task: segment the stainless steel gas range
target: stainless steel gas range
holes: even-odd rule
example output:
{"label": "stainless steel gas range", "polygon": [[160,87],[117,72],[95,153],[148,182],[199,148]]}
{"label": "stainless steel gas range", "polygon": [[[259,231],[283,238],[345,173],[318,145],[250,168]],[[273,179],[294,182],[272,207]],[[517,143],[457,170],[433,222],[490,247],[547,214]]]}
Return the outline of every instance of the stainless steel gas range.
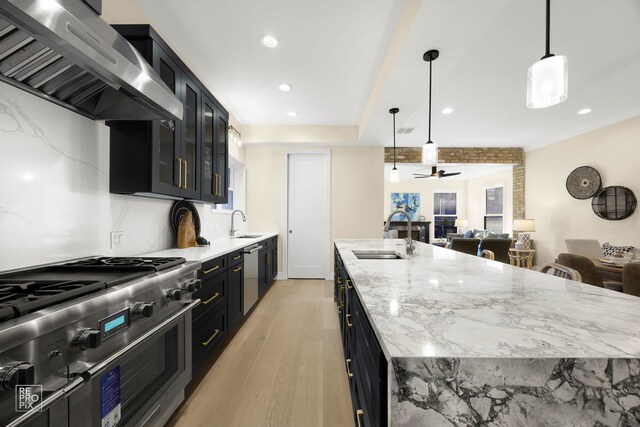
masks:
{"label": "stainless steel gas range", "polygon": [[182,258],[88,258],[71,262],[0,273],[0,425],[15,426],[65,426],[74,427],[155,426],[164,424],[184,398],[184,388],[191,378],[191,310],[200,302],[190,297],[201,285],[196,277],[200,262],[187,262]]}

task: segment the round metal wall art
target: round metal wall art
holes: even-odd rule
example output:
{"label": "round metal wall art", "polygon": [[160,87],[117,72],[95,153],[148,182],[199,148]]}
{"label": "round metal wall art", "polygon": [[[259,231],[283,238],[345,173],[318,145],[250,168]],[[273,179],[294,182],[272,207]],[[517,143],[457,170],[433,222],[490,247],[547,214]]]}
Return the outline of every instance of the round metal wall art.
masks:
{"label": "round metal wall art", "polygon": [[572,197],[582,200],[593,197],[600,191],[602,183],[601,181],[601,177],[597,170],[588,166],[581,166],[572,171],[567,178],[566,185],[567,190]]}
{"label": "round metal wall art", "polygon": [[628,188],[621,186],[610,186],[602,189],[592,200],[592,208],[595,214],[599,217],[608,220],[621,220],[627,218],[633,214],[637,206],[637,201],[633,192]]}

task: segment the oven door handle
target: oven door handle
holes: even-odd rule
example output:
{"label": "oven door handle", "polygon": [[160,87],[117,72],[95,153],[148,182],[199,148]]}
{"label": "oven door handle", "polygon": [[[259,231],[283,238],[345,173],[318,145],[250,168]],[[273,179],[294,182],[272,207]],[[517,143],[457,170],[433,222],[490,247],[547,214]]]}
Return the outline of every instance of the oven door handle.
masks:
{"label": "oven door handle", "polygon": [[87,383],[92,379],[91,378],[122,356],[135,348],[144,342],[153,335],[173,322],[200,304],[201,300],[200,299],[196,299],[169,318],[152,329],[122,349],[113,354],[109,357],[98,363],[86,371],[81,375]]}
{"label": "oven door handle", "polygon": [[33,417],[41,414],[49,409],[54,404],[69,396],[81,388],[84,383],[83,378],[77,377],[45,398],[37,410],[30,410],[8,424],[5,427],[17,427],[23,425]]}

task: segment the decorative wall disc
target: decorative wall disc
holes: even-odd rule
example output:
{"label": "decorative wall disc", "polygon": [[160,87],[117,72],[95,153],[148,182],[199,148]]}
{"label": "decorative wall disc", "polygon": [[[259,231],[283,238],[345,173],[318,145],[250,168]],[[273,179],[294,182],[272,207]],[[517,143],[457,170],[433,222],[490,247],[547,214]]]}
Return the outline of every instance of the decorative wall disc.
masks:
{"label": "decorative wall disc", "polygon": [[572,197],[583,200],[595,196],[601,188],[601,184],[602,184],[600,175],[596,169],[588,166],[581,166],[572,171],[567,178],[566,185],[567,190]]}
{"label": "decorative wall disc", "polygon": [[620,186],[610,186],[602,189],[592,200],[592,208],[595,214],[601,218],[609,220],[622,220],[632,215],[636,208],[637,202],[635,195],[630,189]]}

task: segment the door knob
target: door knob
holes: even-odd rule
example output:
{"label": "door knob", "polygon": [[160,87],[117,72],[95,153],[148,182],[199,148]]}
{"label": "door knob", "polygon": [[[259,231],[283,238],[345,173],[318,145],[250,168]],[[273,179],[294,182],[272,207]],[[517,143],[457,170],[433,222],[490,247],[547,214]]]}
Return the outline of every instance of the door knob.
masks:
{"label": "door knob", "polygon": [[291,234],[294,232],[291,230],[289,230],[289,233]]}

